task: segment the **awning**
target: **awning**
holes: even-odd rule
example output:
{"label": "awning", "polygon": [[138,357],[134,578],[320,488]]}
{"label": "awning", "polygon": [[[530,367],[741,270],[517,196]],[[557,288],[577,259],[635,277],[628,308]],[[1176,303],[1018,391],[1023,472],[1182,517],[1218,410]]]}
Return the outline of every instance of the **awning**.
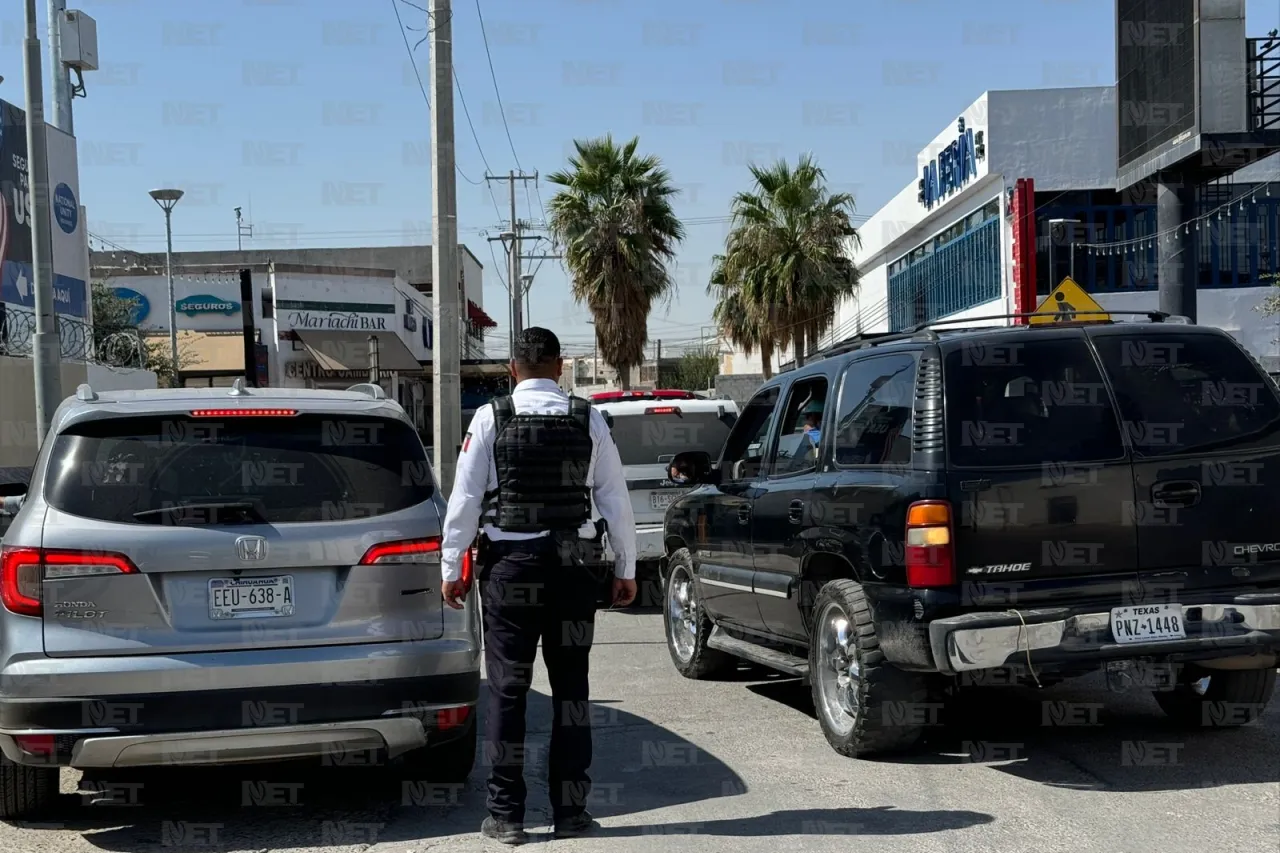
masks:
{"label": "awning", "polygon": [[421,364],[400,338],[392,332],[295,330],[295,334],[322,369],[331,371],[366,370],[371,367],[369,337],[375,337],[378,343],[378,367],[383,371],[415,372],[423,369]]}
{"label": "awning", "polygon": [[[244,338],[242,331],[216,333],[178,329],[178,340],[179,357],[182,372],[232,372],[243,374],[245,369]],[[154,347],[159,345],[164,353],[168,355],[168,334],[147,335],[147,345]]]}
{"label": "awning", "polygon": [[474,325],[480,328],[496,328],[497,323],[491,318],[478,305],[469,299],[467,303],[468,317],[469,321]]}

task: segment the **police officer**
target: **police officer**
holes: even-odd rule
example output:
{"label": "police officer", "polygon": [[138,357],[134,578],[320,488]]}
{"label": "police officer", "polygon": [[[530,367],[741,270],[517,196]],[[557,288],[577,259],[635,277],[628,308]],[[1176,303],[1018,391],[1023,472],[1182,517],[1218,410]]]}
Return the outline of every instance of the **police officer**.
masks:
{"label": "police officer", "polygon": [[483,515],[479,581],[489,698],[484,741],[492,767],[488,782],[488,816],[481,826],[481,834],[511,845],[528,841],[523,825],[527,789],[523,777],[526,700],[539,639],[553,694],[553,723],[549,755],[549,780],[556,837],[579,836],[596,825],[586,808],[592,750],[589,709],[588,660],[599,588],[589,570],[564,556],[566,540],[595,537],[599,531],[592,521],[592,499],[607,527],[609,542],[616,558],[610,599],[619,607],[635,599],[635,527],[628,489],[619,456],[604,418],[583,399],[569,396],[556,384],[564,366],[558,339],[550,330],[533,327],[518,335],[510,367],[517,383],[511,394],[477,411],[464,438],[444,526],[442,595],[449,606],[460,609],[468,592],[460,583],[462,555],[474,542]]}

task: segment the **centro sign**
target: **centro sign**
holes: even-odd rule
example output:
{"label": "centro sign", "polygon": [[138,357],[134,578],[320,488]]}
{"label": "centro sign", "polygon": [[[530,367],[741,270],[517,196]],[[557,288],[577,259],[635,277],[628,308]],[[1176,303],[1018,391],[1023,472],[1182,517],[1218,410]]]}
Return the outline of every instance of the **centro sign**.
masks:
{"label": "centro sign", "polygon": [[922,176],[918,183],[918,201],[927,209],[931,209],[961,188],[977,175],[977,161],[985,158],[985,147],[984,132],[967,129],[962,116],[958,121],[958,136],[929,163],[922,170]]}
{"label": "centro sign", "polygon": [[295,329],[357,330],[386,331],[386,318],[382,316],[371,317],[353,313],[332,312],[325,314],[301,311],[290,313],[288,320],[289,326]]}

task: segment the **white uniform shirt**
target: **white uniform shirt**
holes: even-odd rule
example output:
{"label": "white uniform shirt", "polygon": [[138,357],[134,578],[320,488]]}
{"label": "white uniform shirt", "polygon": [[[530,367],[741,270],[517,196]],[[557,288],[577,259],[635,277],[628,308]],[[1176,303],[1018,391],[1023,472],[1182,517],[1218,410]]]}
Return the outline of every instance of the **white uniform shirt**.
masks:
{"label": "white uniform shirt", "polygon": [[[496,429],[493,406],[487,404],[476,412],[466,434],[456,468],[455,479],[444,524],[442,555],[443,581],[455,581],[460,578],[463,553],[474,544],[484,509],[484,495],[498,487],[497,471],[493,453]],[[592,491],[596,511],[608,524],[607,538],[616,559],[615,576],[626,579],[634,578],[637,546],[634,517],[625,474],[608,426],[601,414],[593,408],[589,411],[593,449],[587,476],[587,485]],[[569,397],[553,380],[531,379],[519,383],[511,393],[515,414],[568,414]],[[483,533],[494,541],[532,539],[549,534],[505,532],[486,522]],[[594,536],[594,525],[589,522],[580,531],[587,536]],[[486,521],[495,514],[490,509]]]}

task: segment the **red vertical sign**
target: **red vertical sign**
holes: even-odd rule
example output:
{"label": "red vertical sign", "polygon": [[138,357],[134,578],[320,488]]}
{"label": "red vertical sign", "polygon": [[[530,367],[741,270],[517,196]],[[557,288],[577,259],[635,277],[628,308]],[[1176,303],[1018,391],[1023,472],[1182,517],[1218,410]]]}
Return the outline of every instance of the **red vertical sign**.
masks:
{"label": "red vertical sign", "polygon": [[[1016,179],[1013,195],[1011,216],[1012,228],[1014,312],[1022,314],[1033,313],[1037,305],[1036,282],[1036,233],[1034,181],[1029,179]],[[1026,324],[1029,320],[1022,318],[1015,320],[1015,324]]]}

